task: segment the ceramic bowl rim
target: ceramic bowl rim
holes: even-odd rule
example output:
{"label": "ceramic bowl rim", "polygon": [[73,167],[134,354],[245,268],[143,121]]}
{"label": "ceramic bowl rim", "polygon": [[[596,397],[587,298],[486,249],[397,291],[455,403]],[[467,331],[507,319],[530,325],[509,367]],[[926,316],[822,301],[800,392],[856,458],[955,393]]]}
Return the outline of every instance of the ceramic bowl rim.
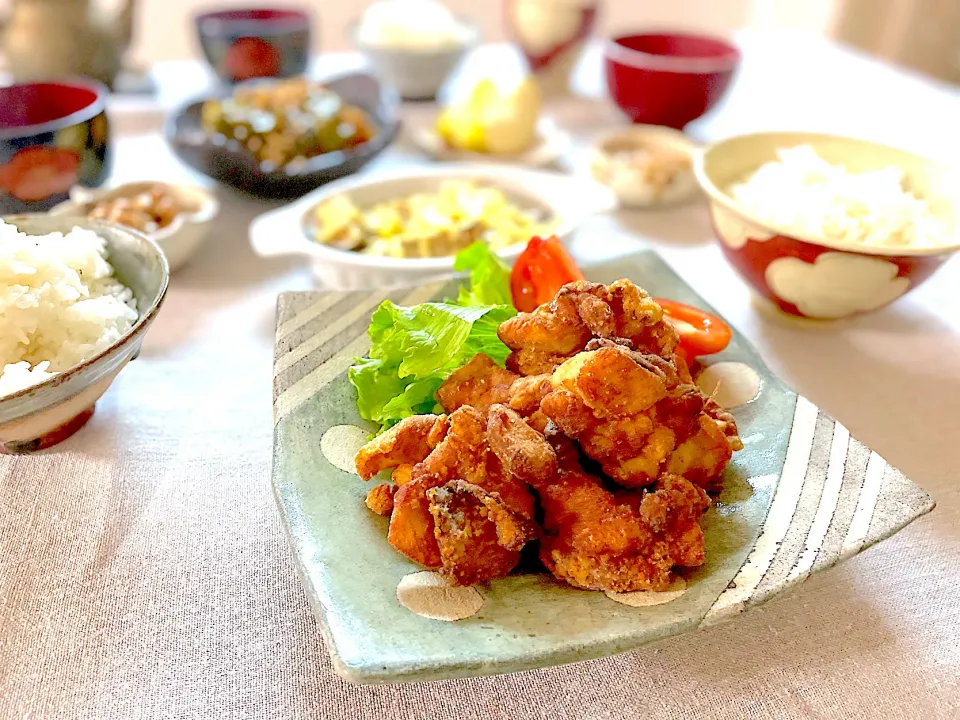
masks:
{"label": "ceramic bowl rim", "polygon": [[674,128],[651,124],[638,123],[625,126],[620,126],[602,131],[590,142],[590,149],[608,156],[611,151],[611,144],[621,140],[629,141],[647,138],[656,143],[678,148],[683,146],[692,156],[700,150],[700,145],[682,131]]}
{"label": "ceramic bowl rim", "polygon": [[[170,270],[165,255],[155,240],[137,230],[115,223],[88,219],[82,216],[76,216],[79,226],[89,229],[107,228],[134,236],[140,243],[145,243],[160,260],[162,271],[162,281],[156,297],[146,311],[141,311],[136,322],[119,338],[106,348],[87,359],[41,382],[26,387],[16,392],[0,396],[0,405],[12,400],[22,399],[31,394],[38,394],[64,383],[69,379],[94,366],[141,334],[144,330],[156,317],[165,299],[169,284]],[[50,217],[47,213],[23,213],[3,217],[4,221],[19,219]],[[57,405],[63,401],[59,400],[49,406]],[[64,214],[64,218],[73,217]]]}
{"label": "ceramic bowl rim", "polygon": [[67,115],[40,123],[9,128],[0,128],[0,140],[7,140],[21,138],[27,138],[63,129],[72,126],[81,124],[91,120],[105,111],[107,99],[109,92],[105,85],[92,79],[84,77],[66,77],[32,82],[18,83],[8,86],[4,89],[42,85],[51,85],[86,90],[94,93],[94,100],[89,104]]}
{"label": "ceramic bowl rim", "polygon": [[[742,52],[734,42],[720,35],[655,28],[632,33],[623,33],[607,38],[603,45],[603,57],[609,62],[640,70],[683,74],[704,75],[716,73],[733,72],[742,62]],[[659,55],[629,48],[621,44],[625,39],[654,36],[658,35],[689,39],[707,40],[725,46],[726,52],[722,55],[703,57],[672,55]]]}
{"label": "ceramic bowl rim", "polygon": [[468,37],[461,41],[448,47],[432,48],[423,48],[380,45],[362,42],[359,38],[359,30],[362,20],[362,16],[353,20],[348,27],[347,34],[355,48],[365,53],[380,53],[386,55],[392,55],[412,57],[443,59],[453,56],[458,57],[479,44],[481,36],[480,28],[477,24],[462,16],[456,14],[455,19],[459,25],[467,31]]}
{"label": "ceramic bowl rim", "polygon": [[[953,170],[925,156],[893,145],[841,135],[801,131],[767,131],[732,136],[711,144],[694,155],[694,173],[701,188],[713,203],[721,206],[746,221],[778,236],[828,249],[868,256],[895,257],[920,257],[945,256],[960,251],[960,236],[953,244],[930,247],[879,247],[846,243],[819,236],[796,232],[787,228],[767,222],[747,211],[728,194],[716,185],[706,170],[706,162],[709,154],[728,143],[763,137],[790,136],[802,133],[810,139],[840,141],[844,143],[852,143],[899,152],[942,169],[949,173],[956,174]],[[722,238],[718,238],[720,242],[726,244]]]}
{"label": "ceramic bowl rim", "polygon": [[[252,36],[288,33],[310,32],[311,13],[305,8],[278,5],[259,7],[219,7],[196,14],[194,18],[198,33],[204,37],[213,38],[239,34]],[[250,17],[240,18],[222,17],[230,13],[260,11],[264,10],[282,13],[286,16],[268,19],[259,19]],[[213,29],[205,29],[213,23],[220,23]]]}

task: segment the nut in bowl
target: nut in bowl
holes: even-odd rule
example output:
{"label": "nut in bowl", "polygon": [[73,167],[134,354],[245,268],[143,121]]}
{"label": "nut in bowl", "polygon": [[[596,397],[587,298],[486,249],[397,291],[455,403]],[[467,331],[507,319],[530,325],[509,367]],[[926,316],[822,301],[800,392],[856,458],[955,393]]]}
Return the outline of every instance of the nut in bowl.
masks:
{"label": "nut in bowl", "polygon": [[123,226],[75,216],[39,215],[16,215],[3,218],[0,258],[0,452],[15,454],[35,452],[60,442],[78,430],[92,416],[96,402],[127,363],[137,356],[145,333],[159,311],[165,295],[169,274],[166,259],[158,246],[144,234]]}
{"label": "nut in bowl", "polygon": [[[453,276],[455,252],[476,239],[486,239],[502,258],[516,258],[534,233],[551,232],[565,241],[587,217],[614,209],[617,201],[610,191],[597,183],[543,171],[494,165],[452,164],[415,171],[406,170],[331,183],[292,204],[261,215],[252,222],[249,235],[255,252],[261,256],[302,255],[311,259],[319,285],[330,289],[351,290],[407,286],[428,280]],[[425,232],[425,218],[418,218],[415,229],[408,216],[410,206],[430,205],[429,215],[436,221],[435,232]],[[451,220],[458,212],[455,205],[473,205],[467,209],[475,221]],[[489,233],[514,232],[513,239],[482,237]],[[382,227],[383,233],[371,232],[373,226]],[[318,211],[324,227],[317,227]]]}
{"label": "nut in bowl", "polygon": [[610,132],[602,136],[591,150],[590,171],[596,180],[611,188],[624,207],[646,207],[678,203],[687,200],[696,192],[697,186],[693,171],[694,144],[682,133],[662,126],[639,125]]}
{"label": "nut in bowl", "polygon": [[196,186],[181,184],[173,185],[146,181],[126,184],[112,189],[92,191],[79,187],[72,188],[69,200],[50,210],[52,215],[85,215],[92,219],[116,222],[149,235],[162,248],[172,272],[183,266],[197,251],[208,235],[211,223],[219,211],[219,203],[211,191]]}
{"label": "nut in bowl", "polygon": [[959,248],[957,207],[960,203],[960,179],[956,172],[912,153],[864,140],[812,133],[774,132],[737,136],[708,147],[694,162],[697,180],[709,197],[712,220],[724,254],[752,288],[788,314],[815,319],[836,319],[880,309],[928,279]]}

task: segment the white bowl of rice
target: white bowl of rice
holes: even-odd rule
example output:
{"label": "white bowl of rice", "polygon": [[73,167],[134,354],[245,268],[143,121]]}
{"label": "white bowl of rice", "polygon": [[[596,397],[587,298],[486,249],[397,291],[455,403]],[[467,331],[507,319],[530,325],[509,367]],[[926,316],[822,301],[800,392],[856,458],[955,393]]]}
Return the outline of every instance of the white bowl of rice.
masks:
{"label": "white bowl of rice", "polygon": [[93,414],[94,405],[126,363],[137,356],[143,336],[159,310],[166,291],[170,269],[160,248],[143,234],[119,225],[89,220],[85,218],[44,215],[18,215],[0,219],[0,452],[16,454],[33,452],[54,445],[78,430]]}
{"label": "white bowl of rice", "polygon": [[725,255],[753,289],[789,314],[816,319],[835,319],[872,311],[889,304],[924,281],[960,247],[960,174],[914,153],[862,140],[814,133],[774,132],[740,136],[711,145],[696,157],[694,170],[699,183],[708,196],[713,224]]}

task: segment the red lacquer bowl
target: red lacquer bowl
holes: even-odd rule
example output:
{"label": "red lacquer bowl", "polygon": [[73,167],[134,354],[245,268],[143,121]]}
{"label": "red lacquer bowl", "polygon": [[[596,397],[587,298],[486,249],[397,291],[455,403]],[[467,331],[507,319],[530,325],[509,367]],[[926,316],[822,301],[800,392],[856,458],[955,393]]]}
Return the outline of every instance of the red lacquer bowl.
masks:
{"label": "red lacquer bowl", "polygon": [[13,85],[0,89],[0,214],[45,211],[68,198],[69,190],[75,185],[98,187],[107,179],[110,169],[109,129],[105,109],[107,88],[90,80],[80,78]]}
{"label": "red lacquer bowl", "polygon": [[[695,171],[699,184],[709,197],[712,222],[725,256],[750,286],[788,314],[815,319],[837,319],[875,310],[892,302],[930,277],[960,246],[958,238],[958,211],[960,175],[919,155],[863,140],[813,133],[773,132],[738,136],[710,146],[696,158]],[[856,172],[895,166],[905,171],[911,192],[928,202],[932,213],[947,226],[953,237],[951,244],[934,247],[868,247],[792,232],[764,221],[742,208],[729,192],[731,186],[746,179],[758,166],[776,159],[776,150],[804,144],[812,146],[823,159]]]}
{"label": "red lacquer bowl", "polygon": [[227,83],[235,83],[258,78],[289,77],[303,74],[308,66],[310,47],[310,17],[305,9],[271,8],[254,9],[248,8],[208,12],[197,16],[195,21],[200,44],[205,56],[221,80]]}
{"label": "red lacquer bowl", "polygon": [[624,113],[637,123],[661,125],[680,129],[715,106],[725,93],[741,58],[739,50],[733,45],[721,39],[699,35],[660,32],[626,35],[614,38],[605,44],[604,57],[606,80],[611,97]]}

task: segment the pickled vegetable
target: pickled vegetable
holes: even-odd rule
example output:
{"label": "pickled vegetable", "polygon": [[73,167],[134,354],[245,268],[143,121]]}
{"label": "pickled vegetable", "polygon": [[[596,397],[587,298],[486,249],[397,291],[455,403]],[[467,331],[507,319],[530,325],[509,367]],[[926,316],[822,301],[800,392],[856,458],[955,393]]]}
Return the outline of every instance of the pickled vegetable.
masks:
{"label": "pickled vegetable", "polygon": [[323,85],[303,78],[264,82],[238,87],[230,98],[205,101],[201,109],[201,123],[206,133],[241,144],[261,163],[273,167],[284,167],[325,153],[352,148],[370,140],[376,135],[376,127],[366,112],[357,107],[345,104],[339,95]]}

